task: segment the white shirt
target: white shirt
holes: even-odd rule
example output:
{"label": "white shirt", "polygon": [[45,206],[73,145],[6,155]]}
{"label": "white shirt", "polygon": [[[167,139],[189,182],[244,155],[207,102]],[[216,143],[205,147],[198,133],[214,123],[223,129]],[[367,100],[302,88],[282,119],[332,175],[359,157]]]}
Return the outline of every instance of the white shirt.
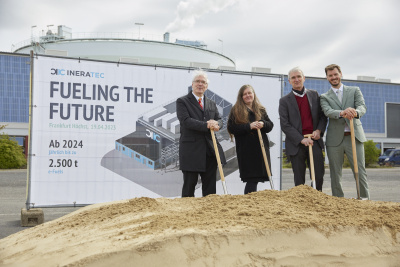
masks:
{"label": "white shirt", "polygon": [[305,87],[304,90],[303,94],[298,94],[300,93],[295,92],[295,90],[292,90],[292,91],[295,95],[300,97],[304,97],[306,94],[307,89]]}

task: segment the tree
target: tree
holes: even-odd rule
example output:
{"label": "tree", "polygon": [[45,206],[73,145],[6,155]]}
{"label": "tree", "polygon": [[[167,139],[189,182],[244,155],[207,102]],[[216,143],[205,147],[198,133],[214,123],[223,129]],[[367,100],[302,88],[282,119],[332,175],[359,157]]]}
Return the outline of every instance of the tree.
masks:
{"label": "tree", "polygon": [[365,159],[365,165],[368,166],[377,163],[379,157],[381,152],[380,149],[377,148],[375,142],[374,144],[373,140],[368,140],[368,141],[364,143]]}
{"label": "tree", "polygon": [[[4,134],[0,134],[0,169],[20,168],[26,165],[28,163],[27,162],[23,153],[23,149],[17,144],[19,143],[8,136],[9,135],[2,133]],[[6,125],[0,125],[0,130],[4,129]]]}

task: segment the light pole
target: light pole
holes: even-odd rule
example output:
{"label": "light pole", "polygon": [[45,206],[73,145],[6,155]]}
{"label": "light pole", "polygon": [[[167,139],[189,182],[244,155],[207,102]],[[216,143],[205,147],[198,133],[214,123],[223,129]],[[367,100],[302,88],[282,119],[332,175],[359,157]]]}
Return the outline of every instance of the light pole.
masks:
{"label": "light pole", "polygon": [[31,26],[31,42],[32,50],[35,50],[35,44],[33,34],[33,29],[37,27],[38,26],[35,25]]}
{"label": "light pole", "polygon": [[139,26],[139,40],[140,38],[140,26],[143,26],[145,24],[141,23],[135,23],[135,25]]}
{"label": "light pole", "polygon": [[221,48],[222,46],[221,50],[222,50],[221,54],[223,54],[223,40],[219,39],[218,39],[221,43]]}
{"label": "light pole", "polygon": [[34,25],[32,26],[31,27],[31,39],[33,42],[33,29],[37,27],[38,26]]}

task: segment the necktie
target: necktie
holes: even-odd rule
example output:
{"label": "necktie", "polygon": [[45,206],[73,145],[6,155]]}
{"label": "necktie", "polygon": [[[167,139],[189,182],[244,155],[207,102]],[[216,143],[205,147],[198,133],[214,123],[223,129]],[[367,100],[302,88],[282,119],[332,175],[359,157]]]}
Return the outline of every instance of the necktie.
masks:
{"label": "necktie", "polygon": [[201,100],[201,99],[200,97],[198,101],[201,108],[203,111],[203,106]]}
{"label": "necktie", "polygon": [[338,91],[336,93],[338,98],[340,102],[341,104],[342,102],[342,95],[340,90],[336,90]]}

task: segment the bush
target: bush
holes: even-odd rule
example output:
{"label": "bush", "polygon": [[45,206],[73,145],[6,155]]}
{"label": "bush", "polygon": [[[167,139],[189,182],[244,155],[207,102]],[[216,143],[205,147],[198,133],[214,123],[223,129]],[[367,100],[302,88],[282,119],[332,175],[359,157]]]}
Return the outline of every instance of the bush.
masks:
{"label": "bush", "polygon": [[374,144],[373,140],[368,140],[368,141],[364,143],[365,159],[365,163],[366,167],[377,163],[381,151],[377,148],[375,142]]}
{"label": "bush", "polygon": [[284,151],[282,161],[282,168],[292,168],[291,162],[289,158]]}
{"label": "bush", "polygon": [[0,134],[0,169],[5,169],[20,168],[26,166],[27,162],[23,153],[23,149],[19,146],[17,141],[11,139],[8,135],[4,134]]}
{"label": "bush", "polygon": [[350,164],[349,159],[348,159],[346,154],[344,154],[343,168],[350,168]]}

